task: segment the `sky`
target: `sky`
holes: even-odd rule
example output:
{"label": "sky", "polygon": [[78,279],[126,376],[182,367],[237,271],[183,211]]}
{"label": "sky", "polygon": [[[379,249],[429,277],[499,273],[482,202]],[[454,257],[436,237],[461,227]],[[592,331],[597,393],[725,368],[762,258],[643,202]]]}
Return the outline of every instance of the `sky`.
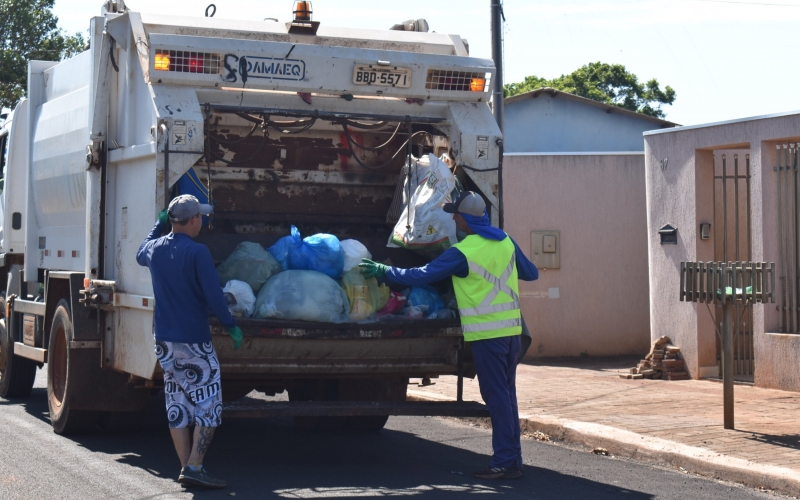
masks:
{"label": "sky", "polygon": [[[521,81],[530,74],[552,79],[594,61],[622,64],[643,82],[655,77],[663,87],[669,84],[677,93],[675,104],[663,107],[667,119],[683,126],[800,110],[800,64],[796,58],[800,44],[800,0],[505,0],[504,53],[504,78],[506,83]],[[491,58],[490,5],[494,0],[405,0],[398,2],[355,0],[313,0],[314,20],[335,26],[384,29],[408,19],[426,18],[432,31],[459,35],[469,40],[471,56]],[[291,20],[291,0],[214,0],[219,18],[254,20],[272,17],[285,21]],[[56,0],[54,10],[61,27],[70,33],[87,31],[90,17],[100,13],[101,0]],[[207,2],[152,0],[128,0],[130,10],[203,17]]]}

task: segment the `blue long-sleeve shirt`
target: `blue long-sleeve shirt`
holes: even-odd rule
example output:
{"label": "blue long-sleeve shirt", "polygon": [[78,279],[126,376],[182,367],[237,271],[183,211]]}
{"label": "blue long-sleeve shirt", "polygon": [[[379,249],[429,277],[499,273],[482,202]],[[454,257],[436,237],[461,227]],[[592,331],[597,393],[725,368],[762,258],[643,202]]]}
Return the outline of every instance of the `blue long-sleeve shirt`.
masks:
{"label": "blue long-sleeve shirt", "polygon": [[155,338],[159,341],[190,343],[211,342],[211,337],[208,316],[210,311],[227,327],[235,326],[235,321],[228,308],[210,252],[206,246],[195,242],[189,235],[172,233],[159,237],[164,231],[166,225],[158,221],[137,252],[137,263],[150,269],[155,299]]}
{"label": "blue long-sleeve shirt", "polygon": [[[451,276],[456,276],[460,278],[466,278],[469,274],[469,264],[463,253],[455,247],[451,247],[435,260],[422,267],[407,269],[392,267],[386,272],[386,278],[393,283],[406,286],[419,286],[435,282]],[[538,279],[538,269],[525,255],[513,240],[515,250],[518,279],[526,281],[533,281]]]}

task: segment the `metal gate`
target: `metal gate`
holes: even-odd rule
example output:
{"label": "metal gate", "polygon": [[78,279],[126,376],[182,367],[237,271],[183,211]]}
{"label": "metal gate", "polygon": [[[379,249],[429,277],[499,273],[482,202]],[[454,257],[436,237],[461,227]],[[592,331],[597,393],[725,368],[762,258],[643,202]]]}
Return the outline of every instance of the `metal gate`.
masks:
{"label": "metal gate", "polygon": [[[714,226],[722,230],[714,230],[714,243],[715,261],[739,263],[752,260],[751,214],[751,174],[750,155],[746,153],[743,157],[734,153],[714,157],[715,178],[714,187]],[[754,372],[754,343],[752,302],[735,302],[733,331],[734,335],[734,377],[739,380],[752,381]],[[717,359],[722,377],[722,343],[718,336],[717,341]],[[723,314],[722,306],[717,306],[716,311],[717,324],[721,326]]]}
{"label": "metal gate", "polygon": [[800,333],[798,325],[798,298],[800,294],[800,281],[798,277],[800,273],[800,252],[798,252],[798,226],[800,222],[800,203],[798,192],[800,181],[798,181],[798,144],[782,144],[777,146],[777,164],[775,168],[777,183],[777,190],[779,241],[778,280],[780,323],[780,331],[784,333]]}

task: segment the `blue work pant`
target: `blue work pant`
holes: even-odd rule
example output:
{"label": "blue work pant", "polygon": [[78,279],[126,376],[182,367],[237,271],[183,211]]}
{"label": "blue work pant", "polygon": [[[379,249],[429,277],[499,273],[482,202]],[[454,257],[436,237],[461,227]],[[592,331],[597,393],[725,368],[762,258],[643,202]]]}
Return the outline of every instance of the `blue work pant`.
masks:
{"label": "blue work pant", "polygon": [[492,439],[493,455],[489,466],[499,468],[522,467],[519,418],[515,383],[517,359],[520,348],[520,335],[469,342],[477,374],[481,395],[489,410],[492,426]]}

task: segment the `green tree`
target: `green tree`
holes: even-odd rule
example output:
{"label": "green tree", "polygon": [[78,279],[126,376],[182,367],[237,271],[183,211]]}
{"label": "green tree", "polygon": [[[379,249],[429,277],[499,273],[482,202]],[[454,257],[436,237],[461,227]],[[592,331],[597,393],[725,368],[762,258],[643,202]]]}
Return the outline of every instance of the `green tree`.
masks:
{"label": "green tree", "polygon": [[0,0],[0,107],[13,108],[25,94],[27,86],[27,61],[32,60],[58,61],[83,51],[85,44],[82,34],[68,35],[58,28],[58,19],[52,12],[54,0]]}
{"label": "green tree", "polygon": [[637,76],[627,71],[625,66],[618,64],[614,65],[598,62],[585,65],[572,73],[550,80],[534,76],[528,76],[521,82],[504,85],[504,95],[508,97],[544,87],[550,87],[594,100],[658,118],[665,118],[665,113],[661,110],[661,105],[672,105],[676,98],[676,92],[668,85],[662,90],[657,79],[651,79],[644,83],[640,83]]}

